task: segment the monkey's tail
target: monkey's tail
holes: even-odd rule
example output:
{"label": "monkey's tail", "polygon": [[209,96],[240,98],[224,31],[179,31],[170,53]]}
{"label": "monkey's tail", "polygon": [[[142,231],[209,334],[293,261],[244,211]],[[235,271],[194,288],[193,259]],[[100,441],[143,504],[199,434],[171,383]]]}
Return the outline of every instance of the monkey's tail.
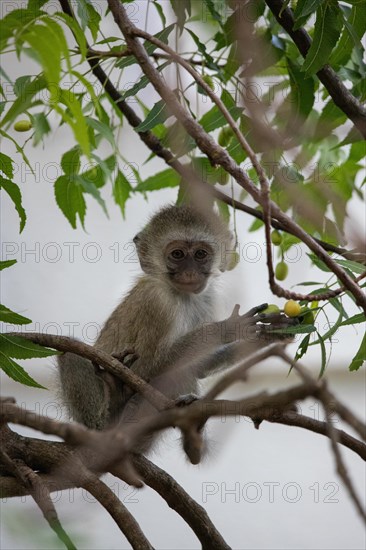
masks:
{"label": "monkey's tail", "polygon": [[79,422],[92,429],[101,429],[107,424],[108,410],[108,400],[106,396],[105,384],[101,377],[97,375],[94,365],[88,360],[75,354],[67,352],[57,357],[60,392],[61,399],[73,420]]}

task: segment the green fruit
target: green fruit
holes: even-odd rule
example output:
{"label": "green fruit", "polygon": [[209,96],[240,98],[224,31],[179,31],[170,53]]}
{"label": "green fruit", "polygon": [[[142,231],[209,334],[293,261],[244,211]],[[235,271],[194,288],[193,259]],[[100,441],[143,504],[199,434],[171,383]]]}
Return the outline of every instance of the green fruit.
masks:
{"label": "green fruit", "polygon": [[221,147],[227,147],[230,143],[232,139],[233,135],[232,129],[228,126],[224,126],[220,131],[218,138],[218,142]]}
{"label": "green fruit", "polygon": [[280,313],[280,309],[277,305],[273,304],[269,304],[267,308],[261,312],[265,314],[276,313]]}
{"label": "green fruit", "polygon": [[289,317],[296,317],[300,314],[301,310],[301,307],[299,303],[293,300],[290,300],[285,303],[284,310],[285,314]]}
{"label": "green fruit", "polygon": [[280,232],[276,230],[273,230],[271,233],[271,241],[275,246],[279,246],[282,242],[282,236]]}
{"label": "green fruit", "polygon": [[214,91],[215,87],[215,85],[212,77],[211,76],[207,74],[202,76],[202,80]]}
{"label": "green fruit", "polygon": [[276,265],[275,271],[275,275],[276,279],[281,281],[285,280],[288,274],[288,265],[283,260]]}
{"label": "green fruit", "polygon": [[230,178],[230,177],[229,173],[225,171],[221,168],[218,177],[217,183],[221,185],[225,185],[229,182]]}
{"label": "green fruit", "polygon": [[240,260],[240,256],[238,252],[234,251],[236,252],[233,252],[227,265],[226,269],[229,271],[233,270],[238,264]]}
{"label": "green fruit", "polygon": [[20,120],[15,123],[13,127],[15,131],[20,132],[24,132],[29,131],[32,127],[32,123],[28,120]]}

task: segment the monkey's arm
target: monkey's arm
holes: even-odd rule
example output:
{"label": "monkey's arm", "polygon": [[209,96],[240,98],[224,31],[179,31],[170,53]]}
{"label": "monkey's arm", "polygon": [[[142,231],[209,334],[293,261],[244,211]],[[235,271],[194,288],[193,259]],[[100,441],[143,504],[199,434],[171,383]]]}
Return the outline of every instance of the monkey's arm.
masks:
{"label": "monkey's arm", "polygon": [[244,315],[239,315],[239,306],[235,306],[233,313],[229,318],[221,322],[209,323],[200,328],[185,335],[175,343],[169,351],[169,368],[178,374],[179,370],[187,370],[193,378],[204,378],[218,371],[231,366],[236,362],[260,350],[264,347],[284,337],[273,332],[274,330],[283,329],[297,322],[281,314],[272,314],[266,315],[261,313],[268,305],[263,304],[252,309]]}

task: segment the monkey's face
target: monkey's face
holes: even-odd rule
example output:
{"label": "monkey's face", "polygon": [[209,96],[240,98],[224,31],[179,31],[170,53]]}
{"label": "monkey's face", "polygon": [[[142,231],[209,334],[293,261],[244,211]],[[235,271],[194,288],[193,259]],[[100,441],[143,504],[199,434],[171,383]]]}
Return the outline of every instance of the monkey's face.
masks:
{"label": "monkey's face", "polygon": [[164,250],[164,257],[167,270],[167,275],[171,284],[180,292],[197,294],[203,291],[206,286],[212,271],[214,252],[213,248],[207,243],[203,241],[195,241],[193,242],[180,240],[176,240],[169,243]]}

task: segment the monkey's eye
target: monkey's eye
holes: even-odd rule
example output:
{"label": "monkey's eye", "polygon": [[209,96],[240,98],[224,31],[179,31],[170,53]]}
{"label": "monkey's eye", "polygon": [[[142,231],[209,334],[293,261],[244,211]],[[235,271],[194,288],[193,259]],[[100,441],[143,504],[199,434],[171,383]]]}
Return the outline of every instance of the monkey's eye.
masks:
{"label": "monkey's eye", "polygon": [[196,251],[194,257],[195,255],[195,259],[200,260],[201,260],[207,257],[208,253],[207,251],[203,249],[200,249]]}
{"label": "monkey's eye", "polygon": [[185,256],[184,251],[180,249],[175,249],[169,254],[176,260],[180,260],[184,258]]}

